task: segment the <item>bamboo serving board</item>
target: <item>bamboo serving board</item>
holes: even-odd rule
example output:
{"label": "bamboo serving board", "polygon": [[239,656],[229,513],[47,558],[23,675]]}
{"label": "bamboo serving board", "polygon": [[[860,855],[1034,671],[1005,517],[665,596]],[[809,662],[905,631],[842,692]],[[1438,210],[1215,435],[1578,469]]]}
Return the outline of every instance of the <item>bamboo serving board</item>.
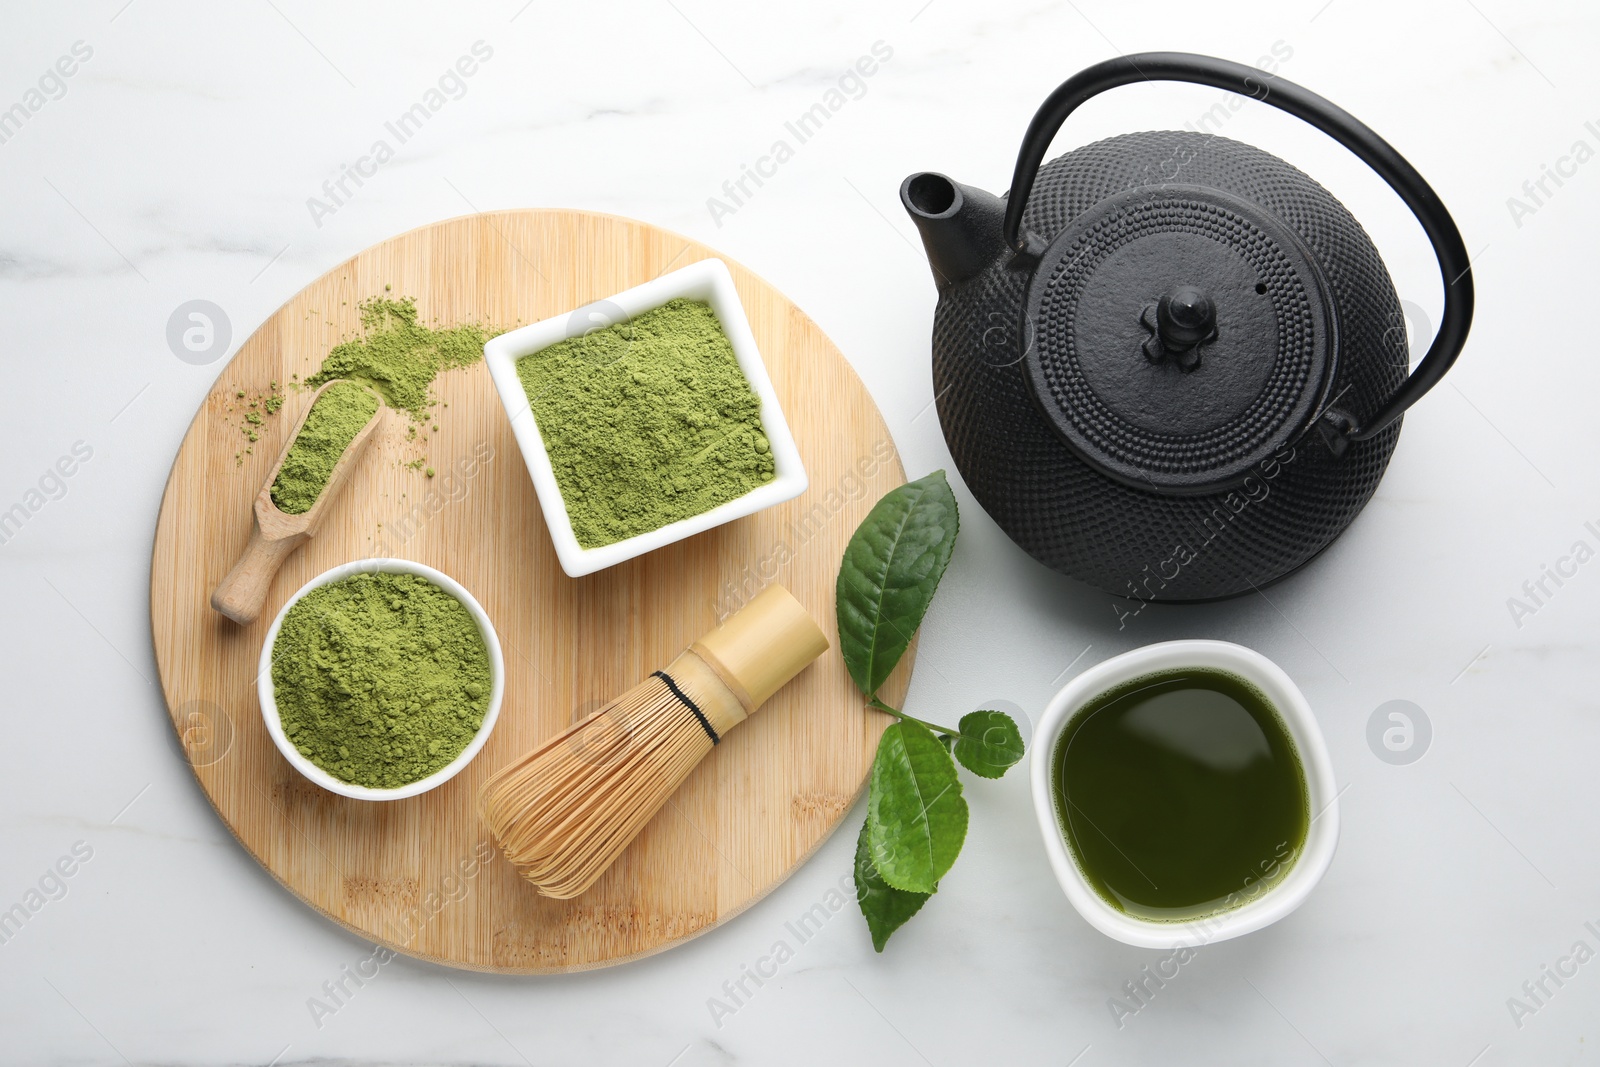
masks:
{"label": "bamboo serving board", "polygon": [[[525,466],[484,364],[447,372],[434,382],[441,405],[411,440],[406,415],[392,412],[313,539],[284,562],[258,620],[242,628],[212,610],[207,599],[249,538],[252,502],[311,394],[290,388],[280,412],[264,419],[251,454],[243,454],[239,398],[315,372],[333,343],[359,333],[358,301],[374,295],[415,296],[422,321],[447,325],[471,319],[508,328],[564,313],[708,256],[710,248],[637,221],[568,210],[481,214],[434,224],[372,247],[311,284],[265,322],[224,369],[181,443],[161,504],[152,557],[151,608],[155,651],[167,704],[201,786],[241,844],[301,900],[369,940],[420,958],[465,968],[512,973],[560,972],[606,966],[662,950],[724,922],[772,890],[827,839],[861,790],[886,717],[864,711],[837,652],[833,585],[844,544],[875,501],[905,477],[882,418],[862,384],[821,329],[776,290],[736,263],[728,264],[811,480],[800,498],[580,580],[561,573]],[[393,802],[361,802],[327,793],[299,776],[273,747],[261,718],[255,679],[264,634],[284,602],[306,581],[334,565],[368,556],[400,556],[436,567],[465,585],[487,610],[502,642],[508,682],[500,719],[484,751],[457,778],[422,796]],[[494,850],[476,812],[476,791],[491,772],[645,677],[773,579],[784,583],[821,623],[834,647],[719,745],[592,890],[568,902],[541,898]],[[903,697],[912,655],[885,687],[889,703]]]}

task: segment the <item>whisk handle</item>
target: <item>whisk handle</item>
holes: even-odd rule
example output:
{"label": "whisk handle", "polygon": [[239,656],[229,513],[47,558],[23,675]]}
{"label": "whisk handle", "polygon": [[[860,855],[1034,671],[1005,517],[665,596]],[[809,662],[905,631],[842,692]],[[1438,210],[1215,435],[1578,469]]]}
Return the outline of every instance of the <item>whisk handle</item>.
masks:
{"label": "whisk handle", "polygon": [[830,647],[828,640],[807,609],[784,587],[773,583],[735,614],[691,646],[691,650],[706,661],[750,713]]}

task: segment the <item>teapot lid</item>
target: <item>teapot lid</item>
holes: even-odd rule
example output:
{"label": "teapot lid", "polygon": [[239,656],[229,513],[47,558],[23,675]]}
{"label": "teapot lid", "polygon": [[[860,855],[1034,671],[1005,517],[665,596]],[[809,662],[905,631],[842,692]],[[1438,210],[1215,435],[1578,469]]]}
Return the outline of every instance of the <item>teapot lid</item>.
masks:
{"label": "teapot lid", "polygon": [[1335,374],[1337,320],[1321,269],[1298,235],[1262,206],[1214,188],[1174,184],[1131,189],[1104,200],[1069,221],[1044,250],[1027,292],[1025,372],[1041,408],[1060,436],[1087,462],[1130,487],[1190,496],[1220,491],[1241,483],[1253,469],[1300,436],[1325,406]]}

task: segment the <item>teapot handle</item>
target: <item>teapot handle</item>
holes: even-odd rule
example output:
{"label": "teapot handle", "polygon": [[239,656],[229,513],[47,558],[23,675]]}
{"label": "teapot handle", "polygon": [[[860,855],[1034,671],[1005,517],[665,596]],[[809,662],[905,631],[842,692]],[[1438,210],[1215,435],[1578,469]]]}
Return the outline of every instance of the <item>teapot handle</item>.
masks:
{"label": "teapot handle", "polygon": [[1022,216],[1040,166],[1058,129],[1075,109],[1100,92],[1138,81],[1177,81],[1205,85],[1250,96],[1304,120],[1336,140],[1378,173],[1412,211],[1430,240],[1444,280],[1444,303],[1440,327],[1424,358],[1391,397],[1364,424],[1341,410],[1330,409],[1322,414],[1337,452],[1349,441],[1365,441],[1381,432],[1436,384],[1456,361],[1470,327],[1475,302],[1470,260],[1457,227],[1437,195],[1417,171],[1385,140],[1349,113],[1302,86],[1245,64],[1189,53],[1155,52],[1121,56],[1090,66],[1061,84],[1040,107],[1024,135],[1006,205],[1003,232],[1006,243],[1019,253],[1028,249],[1028,236],[1021,231]]}

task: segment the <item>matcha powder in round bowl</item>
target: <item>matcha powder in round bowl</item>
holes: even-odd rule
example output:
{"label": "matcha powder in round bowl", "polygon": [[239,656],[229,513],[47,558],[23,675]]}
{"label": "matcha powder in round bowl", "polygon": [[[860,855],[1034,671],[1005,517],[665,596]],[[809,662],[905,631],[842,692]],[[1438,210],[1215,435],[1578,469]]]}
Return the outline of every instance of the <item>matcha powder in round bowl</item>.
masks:
{"label": "matcha powder in round bowl", "polygon": [[341,781],[370,788],[400,788],[440,771],[467,747],[485,721],[493,681],[490,656],[474,616],[455,596],[417,574],[359,573],[307,591],[286,613],[273,646],[271,671],[273,698],[285,734],[302,756]]}

